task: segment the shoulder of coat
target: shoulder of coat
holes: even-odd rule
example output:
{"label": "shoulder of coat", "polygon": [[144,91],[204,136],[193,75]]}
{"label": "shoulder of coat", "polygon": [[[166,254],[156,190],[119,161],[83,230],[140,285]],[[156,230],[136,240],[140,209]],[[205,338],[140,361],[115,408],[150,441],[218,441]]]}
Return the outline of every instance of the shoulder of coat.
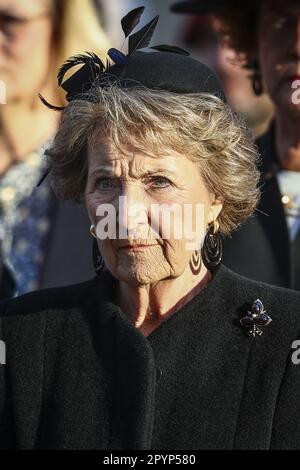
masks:
{"label": "shoulder of coat", "polygon": [[1,301],[0,304],[0,318],[5,318],[15,316],[21,316],[45,312],[51,310],[58,310],[56,311],[66,310],[74,308],[79,308],[84,305],[84,303],[91,299],[92,292],[94,292],[96,279],[93,278],[89,280],[81,283],[59,287],[47,288],[21,295],[13,299]]}

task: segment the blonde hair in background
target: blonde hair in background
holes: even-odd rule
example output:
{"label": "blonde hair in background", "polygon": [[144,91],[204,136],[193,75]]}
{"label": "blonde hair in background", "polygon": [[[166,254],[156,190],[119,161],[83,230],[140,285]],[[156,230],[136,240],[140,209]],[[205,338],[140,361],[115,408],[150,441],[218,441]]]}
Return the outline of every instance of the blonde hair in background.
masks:
{"label": "blonde hair in background", "polygon": [[[52,55],[54,86],[56,86],[58,96],[64,103],[64,94],[58,89],[56,78],[57,72],[62,63],[71,56],[84,53],[87,51],[96,53],[101,59],[106,60],[106,54],[111,45],[107,35],[104,30],[93,0],[51,0],[52,4],[53,20],[54,31],[53,32],[53,48]],[[71,72],[74,73],[74,67]]]}

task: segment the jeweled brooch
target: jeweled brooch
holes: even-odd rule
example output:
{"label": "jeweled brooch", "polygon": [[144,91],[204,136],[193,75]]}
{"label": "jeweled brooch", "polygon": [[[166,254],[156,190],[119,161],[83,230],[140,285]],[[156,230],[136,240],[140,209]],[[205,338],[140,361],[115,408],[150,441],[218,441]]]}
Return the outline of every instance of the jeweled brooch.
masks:
{"label": "jeweled brooch", "polygon": [[250,336],[256,337],[256,335],[261,336],[263,333],[262,327],[269,325],[272,319],[266,312],[264,308],[263,304],[259,298],[253,302],[251,309],[244,317],[240,319],[240,324],[248,330],[247,333]]}

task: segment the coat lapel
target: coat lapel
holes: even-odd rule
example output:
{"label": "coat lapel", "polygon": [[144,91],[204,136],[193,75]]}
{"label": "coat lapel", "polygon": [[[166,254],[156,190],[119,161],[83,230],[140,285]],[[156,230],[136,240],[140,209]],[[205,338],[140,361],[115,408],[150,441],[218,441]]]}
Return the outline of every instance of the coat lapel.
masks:
{"label": "coat lapel", "polygon": [[102,354],[108,356],[113,386],[111,392],[111,415],[109,449],[118,450],[129,449],[138,450],[149,449],[151,445],[154,419],[155,403],[156,368],[152,349],[147,340],[130,322],[117,305],[113,301],[114,288],[117,281],[108,273],[99,278],[98,287],[99,287],[98,298],[99,326],[100,341],[102,345]]}
{"label": "coat lapel", "polygon": [[[110,384],[103,406],[108,408],[109,420],[107,424],[109,438],[106,450],[195,449],[210,449],[269,448],[270,432],[277,396],[286,359],[281,346],[276,349],[282,342],[289,345],[289,341],[280,339],[282,325],[275,323],[258,338],[249,337],[241,326],[240,319],[250,308],[254,300],[259,296],[268,310],[271,297],[265,298],[269,291],[264,284],[253,283],[240,277],[222,265],[203,290],[146,337],[137,330],[114,302],[114,281],[107,282],[103,276],[97,282],[98,305],[95,338],[100,348],[99,359]],[[158,367],[162,373],[160,378],[155,374]],[[276,353],[280,360],[270,359]],[[262,369],[267,378],[262,381]],[[257,429],[257,416],[261,424]]]}
{"label": "coat lapel", "polygon": [[213,279],[203,290],[181,309],[173,314],[166,322],[147,337],[153,349],[156,363],[162,372],[157,388],[155,422],[152,444],[152,449],[231,449],[234,445],[236,424],[238,420],[249,356],[253,340],[246,336],[239,323],[241,313],[237,310],[230,279],[225,268],[221,267]]}

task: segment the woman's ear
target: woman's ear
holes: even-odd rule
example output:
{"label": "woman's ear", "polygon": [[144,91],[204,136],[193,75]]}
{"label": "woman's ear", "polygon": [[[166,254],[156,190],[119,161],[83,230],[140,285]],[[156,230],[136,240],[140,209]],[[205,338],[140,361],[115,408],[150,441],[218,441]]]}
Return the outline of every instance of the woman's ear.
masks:
{"label": "woman's ear", "polygon": [[219,215],[222,210],[224,204],[224,200],[220,197],[214,197],[214,198],[211,204],[209,212],[208,223],[211,223],[217,219]]}

